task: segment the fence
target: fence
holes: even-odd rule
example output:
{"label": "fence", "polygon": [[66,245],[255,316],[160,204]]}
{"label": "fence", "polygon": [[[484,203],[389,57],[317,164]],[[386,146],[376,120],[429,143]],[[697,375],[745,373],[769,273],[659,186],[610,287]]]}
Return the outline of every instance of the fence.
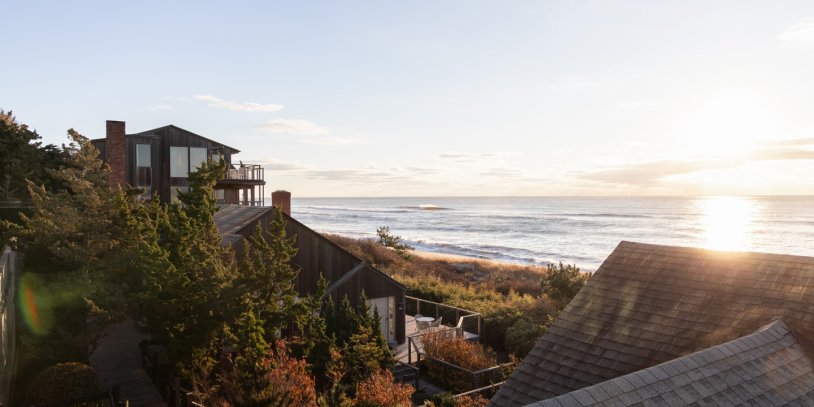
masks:
{"label": "fence", "polygon": [[469,340],[479,340],[481,335],[482,323],[482,319],[480,313],[469,310],[409,296],[405,296],[405,314],[412,316],[418,315],[431,316],[437,319],[442,317],[444,321],[454,321],[455,327],[459,329],[462,336]]}
{"label": "fence", "polygon": [[148,374],[152,381],[156,386],[169,407],[203,407],[203,405],[195,400],[193,392],[180,386],[179,380],[172,375],[172,369],[163,347],[155,346],[151,346],[143,342],[140,346],[142,354],[142,367]]}
{"label": "fence", "polygon": [[428,376],[442,386],[455,393],[462,392],[466,392],[476,389],[498,385],[507,379],[514,367],[514,363],[506,363],[474,371],[430,356],[424,355],[424,364],[428,371]]}
{"label": "fence", "polygon": [[16,353],[15,332],[15,292],[17,273],[17,252],[6,246],[0,255],[0,401],[1,405],[8,405],[11,389],[11,385],[15,369]]}

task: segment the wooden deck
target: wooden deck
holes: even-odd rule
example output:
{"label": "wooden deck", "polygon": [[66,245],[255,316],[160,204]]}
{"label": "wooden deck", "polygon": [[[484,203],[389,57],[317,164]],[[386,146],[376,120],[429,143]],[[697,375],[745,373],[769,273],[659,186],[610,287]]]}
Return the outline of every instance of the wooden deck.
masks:
{"label": "wooden deck", "polygon": [[[399,362],[409,363],[409,353],[408,351],[409,341],[407,338],[404,343],[393,348],[393,353]],[[406,338],[418,334],[417,325],[414,316],[405,315],[405,330]],[[478,335],[465,331],[463,332],[465,340],[476,341],[480,338]],[[424,352],[421,344],[420,337],[414,338],[414,340],[420,352]],[[415,347],[412,351],[412,361],[415,362],[417,358]],[[450,327],[442,325],[445,329]]]}
{"label": "wooden deck", "polygon": [[129,406],[162,407],[167,407],[160,394],[141,365],[141,352],[138,345],[142,340],[149,339],[149,335],[140,333],[135,323],[131,320],[109,325],[105,330],[96,350],[90,359],[91,365],[95,368],[99,375],[101,383],[106,389],[116,385],[120,386],[121,398],[129,401]]}

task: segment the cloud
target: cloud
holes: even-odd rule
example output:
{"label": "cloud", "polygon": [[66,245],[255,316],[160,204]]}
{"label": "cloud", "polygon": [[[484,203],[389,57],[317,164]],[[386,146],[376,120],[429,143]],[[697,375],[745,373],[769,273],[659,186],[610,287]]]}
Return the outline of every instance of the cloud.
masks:
{"label": "cloud", "polygon": [[772,141],[765,144],[767,146],[783,147],[804,146],[814,146],[814,136],[809,138],[801,138],[781,140]]}
{"label": "cloud", "polygon": [[320,138],[303,140],[303,143],[318,145],[330,145],[353,144],[357,144],[361,141],[357,139],[346,138],[340,137],[322,137]]}
{"label": "cloud", "polygon": [[491,168],[488,168],[478,173],[480,176],[500,178],[519,178],[524,176],[524,172],[520,170],[515,168],[510,168],[495,167]]}
{"label": "cloud", "polygon": [[193,99],[207,103],[210,107],[226,109],[235,111],[256,112],[275,112],[280,110],[285,106],[278,104],[263,104],[252,102],[244,102],[242,103],[223,100],[213,95],[196,95]]}
{"label": "cloud", "polygon": [[313,169],[312,167],[295,162],[280,160],[270,159],[272,160],[263,160],[259,161],[259,164],[268,170],[279,172],[293,172],[304,171]]}
{"label": "cloud", "polygon": [[335,181],[352,182],[369,184],[382,183],[404,182],[414,180],[409,175],[396,169],[363,168],[359,169],[338,169],[316,170],[307,171],[303,174],[307,177]]}
{"label": "cloud", "polygon": [[295,119],[273,119],[259,126],[260,129],[274,133],[302,135],[325,135],[330,133],[327,129],[305,120]]}
{"label": "cloud", "polygon": [[814,144],[814,137],[805,139],[793,139],[773,141],[763,146],[752,150],[740,157],[723,160],[665,160],[632,164],[623,166],[578,174],[578,177],[587,180],[616,184],[645,186],[659,182],[670,176],[685,174],[709,170],[730,169],[752,162],[771,161],[814,160],[814,150],[804,148]]}
{"label": "cloud", "polygon": [[814,45],[814,17],[808,17],[795,24],[791,25],[777,37],[781,41],[787,44],[791,44]]}
{"label": "cloud", "polygon": [[451,151],[453,152],[444,152],[438,155],[438,158],[462,163],[473,162],[484,159],[495,159],[501,157],[515,157],[523,155],[517,152],[507,151],[484,153],[469,153],[457,152]]}
{"label": "cloud", "polygon": [[166,103],[159,103],[149,108],[150,111],[170,111],[175,109],[170,105]]}
{"label": "cloud", "polygon": [[476,159],[481,158],[495,157],[497,155],[493,153],[469,153],[449,152],[446,152],[439,154],[439,158],[445,159],[458,160],[472,160]]}

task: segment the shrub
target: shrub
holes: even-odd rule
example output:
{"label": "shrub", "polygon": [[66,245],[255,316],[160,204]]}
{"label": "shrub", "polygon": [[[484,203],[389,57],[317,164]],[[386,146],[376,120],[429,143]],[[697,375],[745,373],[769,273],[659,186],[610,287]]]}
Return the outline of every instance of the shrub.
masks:
{"label": "shrub", "polygon": [[451,331],[439,331],[425,334],[421,337],[421,341],[424,351],[428,356],[451,363],[469,370],[475,371],[497,365],[495,353],[490,350],[485,348],[479,344],[467,341],[463,338],[450,335]]}
{"label": "shrub", "polygon": [[[473,377],[470,371],[476,371],[497,365],[496,355],[490,350],[477,343],[470,342],[460,337],[451,336],[449,331],[440,331],[426,334],[421,337],[422,346],[427,356],[434,359],[426,359],[426,364],[429,378],[444,387],[456,392],[471,390]],[[437,359],[460,367],[459,369],[437,361]]]}
{"label": "shrub", "polygon": [[521,317],[505,331],[505,339],[506,349],[519,357],[525,357],[535,344],[537,340],[546,330],[547,326],[536,323],[525,317]]}
{"label": "shrub", "polygon": [[354,405],[392,406],[395,407],[412,406],[411,397],[414,391],[413,387],[407,384],[400,384],[394,382],[392,373],[388,370],[382,370],[375,373],[365,380],[357,384]]}
{"label": "shrub", "polygon": [[474,396],[468,395],[459,397],[455,397],[450,393],[439,393],[430,400],[427,400],[424,406],[427,407],[486,407],[488,403],[488,400],[479,394]]}
{"label": "shrub", "polygon": [[62,363],[49,367],[37,374],[29,386],[29,392],[35,402],[45,404],[94,396],[100,393],[98,375],[93,367],[80,363],[71,362]]}
{"label": "shrub", "polygon": [[541,277],[541,286],[545,294],[563,308],[567,305],[584,285],[590,277],[590,273],[584,273],[575,265],[565,265],[561,262],[557,265],[549,264],[544,275]]}

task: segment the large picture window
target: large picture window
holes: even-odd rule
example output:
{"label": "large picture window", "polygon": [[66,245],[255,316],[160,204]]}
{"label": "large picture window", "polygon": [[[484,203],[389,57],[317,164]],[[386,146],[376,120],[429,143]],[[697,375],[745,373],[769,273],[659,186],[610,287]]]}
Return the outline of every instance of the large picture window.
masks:
{"label": "large picture window", "polygon": [[188,177],[189,169],[189,151],[187,147],[178,147],[170,146],[170,177],[179,178],[184,178]]}
{"label": "large picture window", "polygon": [[150,199],[152,196],[152,192],[151,151],[151,146],[148,144],[136,144],[136,167],[135,186],[145,192],[137,196],[141,199]]}
{"label": "large picture window", "polygon": [[151,153],[149,144],[136,144],[136,167],[151,167]]}
{"label": "large picture window", "polygon": [[194,171],[200,168],[203,163],[207,162],[207,149],[205,148],[194,147],[190,147],[190,171]]}

